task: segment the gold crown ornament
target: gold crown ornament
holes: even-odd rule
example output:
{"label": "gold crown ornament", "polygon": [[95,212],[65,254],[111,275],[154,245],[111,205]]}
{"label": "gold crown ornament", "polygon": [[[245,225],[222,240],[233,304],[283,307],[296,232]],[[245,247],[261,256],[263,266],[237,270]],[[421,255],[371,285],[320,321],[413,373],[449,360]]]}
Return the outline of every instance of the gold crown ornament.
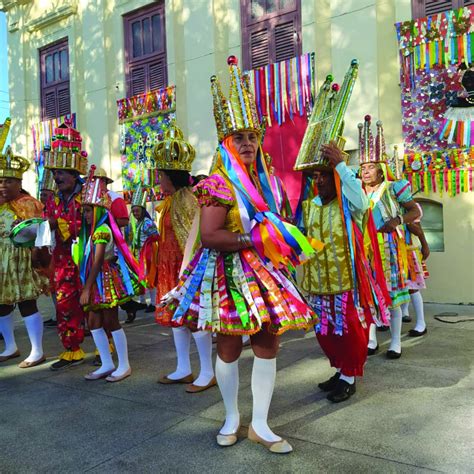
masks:
{"label": "gold crown ornament", "polygon": [[110,184],[113,183],[113,178],[112,180],[109,176],[108,178],[106,171],[102,168],[96,168],[94,175],[94,177],[98,178],[103,179],[106,184]]}
{"label": "gold crown ornament", "polygon": [[112,203],[104,180],[95,176],[95,172],[96,168],[95,165],[91,165],[86,181],[82,189],[82,205],[86,205],[102,207],[110,209]]}
{"label": "gold crown ornament", "polygon": [[143,187],[141,182],[139,182],[137,187],[133,193],[132,199],[131,202],[131,207],[138,206],[144,208],[146,208],[146,206],[148,191],[147,189]]}
{"label": "gold crown ornament", "polygon": [[214,75],[210,78],[211,84],[211,91],[213,98],[213,110],[216,124],[218,139],[220,143],[227,137],[238,131],[254,131],[260,136],[262,132],[262,128],[258,118],[257,109],[255,99],[251,90],[250,79],[246,73],[242,75],[238,65],[238,59],[234,56],[229,56],[227,61],[231,78],[229,97],[227,100],[222,91],[218,78]]}
{"label": "gold crown ornament", "polygon": [[[321,153],[321,147],[333,140],[342,151],[346,142],[342,135],[344,124],[344,118],[358,73],[358,61],[353,59],[341,85],[332,84],[333,78],[332,74],[327,76],[319,91],[315,101],[295,164],[294,170],[301,171],[307,169],[332,169],[327,160]],[[343,152],[345,161],[348,161],[349,156]]]}
{"label": "gold crown ornament", "polygon": [[195,157],[195,150],[193,146],[184,140],[182,131],[180,129],[174,122],[165,133],[162,141],[157,144],[154,149],[155,164],[155,168],[160,170],[174,170],[191,171],[193,162]]}
{"label": "gold crown ornament", "polygon": [[377,130],[375,138],[373,136],[371,124],[371,116],[367,114],[364,118],[364,124],[360,123],[358,124],[359,134],[359,164],[370,163],[386,163],[387,159],[386,148],[383,130],[383,125],[381,121],[377,121],[376,124]]}
{"label": "gold crown ornament", "polygon": [[44,190],[48,190],[53,192],[57,192],[57,187],[52,170],[48,169],[44,169],[43,173],[43,177],[40,183],[39,184],[40,191]]}
{"label": "gold crown ornament", "polygon": [[21,180],[24,173],[29,169],[30,163],[26,158],[20,156],[14,155],[14,154],[10,146],[8,146],[5,152],[0,154],[0,178],[15,178]]}

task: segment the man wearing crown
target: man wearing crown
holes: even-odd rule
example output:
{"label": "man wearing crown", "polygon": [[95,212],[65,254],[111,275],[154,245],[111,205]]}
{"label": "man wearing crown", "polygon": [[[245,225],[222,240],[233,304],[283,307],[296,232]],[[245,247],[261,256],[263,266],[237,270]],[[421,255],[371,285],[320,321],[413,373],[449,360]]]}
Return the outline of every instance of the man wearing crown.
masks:
{"label": "man wearing crown", "polygon": [[80,134],[66,123],[56,129],[52,149],[44,150],[45,160],[45,167],[52,170],[58,191],[54,199],[46,208],[46,215],[49,221],[51,229],[55,234],[56,245],[53,251],[54,280],[57,302],[56,306],[57,324],[58,333],[65,350],[61,353],[57,361],[50,366],[51,370],[60,370],[82,363],[85,355],[81,347],[84,337],[84,330],[85,314],[79,302],[81,291],[81,286],[78,269],[74,262],[71,249],[72,242],[79,236],[81,225],[81,199],[82,181],[79,174],[85,174],[87,169],[87,154],[80,151]]}
{"label": "man wearing crown", "polygon": [[4,351],[0,353],[0,363],[20,356],[14,336],[13,309],[17,305],[26,327],[31,344],[31,351],[28,357],[18,365],[21,369],[37,366],[45,361],[42,344],[43,328],[43,319],[38,310],[36,301],[39,296],[48,291],[48,279],[36,271],[37,249],[15,246],[10,238],[10,232],[15,225],[21,221],[28,219],[41,217],[43,207],[41,203],[22,190],[22,176],[29,166],[29,162],[24,158],[14,155],[9,146],[6,153],[0,155],[0,332],[5,342]]}

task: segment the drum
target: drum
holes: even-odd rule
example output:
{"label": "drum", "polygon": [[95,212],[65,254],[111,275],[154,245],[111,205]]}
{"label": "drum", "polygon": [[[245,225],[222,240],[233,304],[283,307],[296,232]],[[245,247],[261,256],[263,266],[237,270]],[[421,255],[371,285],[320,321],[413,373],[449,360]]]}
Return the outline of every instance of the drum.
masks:
{"label": "drum", "polygon": [[11,231],[9,236],[12,242],[15,246],[22,247],[32,247],[34,246],[39,227],[42,222],[45,220],[41,218],[32,218],[23,221],[13,227]]}

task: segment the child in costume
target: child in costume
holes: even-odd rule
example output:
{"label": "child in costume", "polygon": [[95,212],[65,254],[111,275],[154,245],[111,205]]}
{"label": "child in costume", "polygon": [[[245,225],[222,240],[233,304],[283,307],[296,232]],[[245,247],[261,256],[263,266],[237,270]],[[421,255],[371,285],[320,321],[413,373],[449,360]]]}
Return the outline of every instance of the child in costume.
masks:
{"label": "child in costume", "polygon": [[[154,153],[159,175],[161,191],[166,197],[157,209],[159,213],[159,239],[158,258],[156,272],[158,277],[157,302],[177,284],[185,255],[185,248],[188,237],[191,248],[196,236],[190,235],[193,222],[198,210],[198,203],[190,187],[191,181],[190,173],[195,154],[194,148],[184,140],[181,130],[174,123],[165,134],[164,140],[156,145]],[[170,315],[158,309],[156,315],[156,323],[172,328],[177,357],[177,366],[175,371],[160,378],[158,382],[164,384],[187,383],[186,392],[191,393],[201,392],[216,385],[212,363],[212,338],[209,332],[195,329],[191,330],[185,325],[172,321]],[[200,372],[197,378],[192,374],[190,362],[190,346],[191,336],[195,340],[200,362]]]}
{"label": "child in costume", "polygon": [[209,176],[194,188],[200,204],[200,247],[182,274],[177,287],[163,299],[164,306],[158,310],[175,324],[217,332],[217,347],[216,378],[223,398],[226,414],[225,422],[217,436],[219,446],[231,446],[237,442],[240,419],[238,404],[239,375],[238,362],[242,349],[242,334],[249,334],[255,356],[252,375],[253,414],[247,438],[268,448],[271,452],[288,453],[292,451],[291,445],[272,431],[268,425],[268,414],[276,376],[276,355],[279,345],[278,335],[290,329],[305,329],[317,323],[317,318],[288,276],[288,268],[298,264],[304,253],[310,254],[313,250],[305,237],[293,226],[280,219],[273,188],[260,146],[261,128],[248,78],[241,75],[236,58],[231,56],[228,61],[231,78],[230,100],[224,97],[216,77],[211,78],[216,124],[220,144],[214,168]]}
{"label": "child in costume", "polygon": [[[15,246],[10,239],[10,231],[21,220],[41,217],[43,207],[40,202],[22,191],[22,175],[29,168],[29,163],[25,158],[14,155],[9,146],[5,153],[0,154],[0,307],[0,332],[5,342],[5,348],[0,354],[0,363],[20,356],[14,336],[13,309],[17,305],[26,327],[31,346],[31,351],[28,357],[19,364],[19,368],[29,368],[39,365],[46,360],[43,353],[42,339],[43,335],[43,319],[37,307],[36,301],[39,296],[48,292],[48,278],[37,272],[36,254],[37,249]],[[8,133],[9,120],[0,133],[0,150],[2,150]]]}
{"label": "child in costume", "polygon": [[[151,218],[146,209],[148,191],[139,183],[133,194],[131,204],[131,220],[125,231],[125,236],[134,256],[143,268],[143,272],[147,280],[147,293],[150,298],[150,305],[146,308],[145,312],[154,312],[156,299],[156,286],[158,282],[158,274],[156,271],[156,264],[158,241],[158,232],[156,224]],[[121,307],[127,311],[127,319],[124,323],[131,323],[135,320],[138,304],[132,301]]]}
{"label": "child in costume", "polygon": [[[389,290],[392,303],[390,310],[391,315],[390,322],[391,341],[386,356],[390,359],[397,359],[401,357],[401,338],[402,316],[401,305],[409,300],[407,281],[407,251],[405,238],[403,230],[403,224],[409,224],[419,218],[420,213],[413,199],[409,183],[404,180],[394,181],[393,173],[388,166],[382,124],[379,120],[377,124],[377,134],[374,140],[370,127],[371,117],[367,114],[364,125],[359,123],[359,157],[361,168],[361,176],[365,191],[368,196],[378,234],[378,242],[387,286]],[[368,350],[369,355],[374,354],[378,349],[375,323],[370,328]]]}
{"label": "child in costume", "polygon": [[[126,336],[118,321],[118,306],[141,292],[141,280],[138,276],[138,265],[131,254],[110,211],[111,201],[101,180],[93,177],[94,167],[93,165],[83,193],[83,224],[78,246],[80,275],[83,286],[80,302],[88,313],[88,324],[103,364],[95,371],[86,375],[85,380],[96,380],[104,378],[109,382],[117,382],[131,375]],[[115,368],[110,352],[108,338],[103,326],[110,328],[118,357],[118,367]]]}

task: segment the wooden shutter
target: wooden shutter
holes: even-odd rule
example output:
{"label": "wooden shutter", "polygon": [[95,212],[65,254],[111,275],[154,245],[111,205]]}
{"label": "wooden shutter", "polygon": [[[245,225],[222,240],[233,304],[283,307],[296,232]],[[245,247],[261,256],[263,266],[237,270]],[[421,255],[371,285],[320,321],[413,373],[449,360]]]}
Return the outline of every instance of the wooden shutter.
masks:
{"label": "wooden shutter", "polygon": [[146,68],[147,67],[143,66],[136,67],[130,68],[129,78],[130,82],[129,87],[131,97],[132,96],[146,92]]}
{"label": "wooden shutter", "polygon": [[70,101],[70,96],[69,83],[64,87],[57,87],[57,108],[58,112],[57,116],[63,116],[68,114],[71,112]]}
{"label": "wooden shutter", "polygon": [[426,0],[425,5],[425,12],[424,16],[427,16],[456,8],[458,3],[457,0]]}
{"label": "wooden shutter", "polygon": [[150,64],[148,70],[148,79],[149,89],[152,90],[161,88],[166,87],[166,63],[163,59],[153,64]]}
{"label": "wooden shutter", "polygon": [[254,69],[268,64],[271,62],[270,57],[270,37],[271,33],[268,27],[256,30],[250,33],[250,42],[249,53],[250,69]]}
{"label": "wooden shutter", "polygon": [[42,120],[49,120],[57,117],[57,108],[56,91],[54,88],[48,91],[43,91],[42,112]]}
{"label": "wooden shutter", "polygon": [[298,34],[295,23],[295,19],[291,19],[291,20],[280,24],[276,24],[274,32],[275,44],[275,58],[274,62],[278,62],[293,58],[298,55]]}

